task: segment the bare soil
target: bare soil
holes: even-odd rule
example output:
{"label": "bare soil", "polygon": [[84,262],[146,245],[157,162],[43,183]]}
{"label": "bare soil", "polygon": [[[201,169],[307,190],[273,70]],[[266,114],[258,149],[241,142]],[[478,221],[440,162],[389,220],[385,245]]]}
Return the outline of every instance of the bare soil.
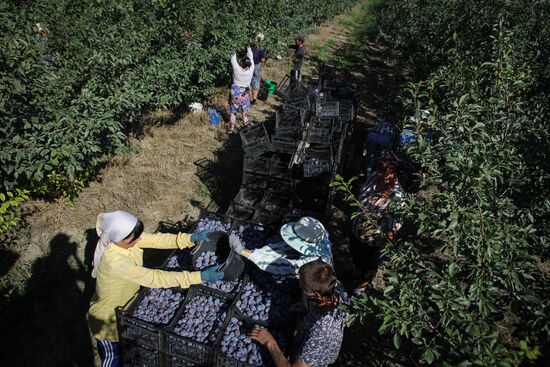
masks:
{"label": "bare soil", "polygon": [[[144,136],[131,142],[138,148],[138,153],[111,158],[72,206],[61,200],[56,202],[33,201],[26,203],[26,225],[19,231],[17,241],[6,254],[10,259],[4,266],[2,281],[21,286],[0,302],[3,315],[0,319],[2,349],[0,366],[98,366],[98,359],[87,327],[86,312],[94,285],[89,275],[95,242],[95,219],[100,212],[125,209],[142,219],[147,231],[173,227],[186,228],[197,219],[201,208],[224,208],[238,192],[241,177],[242,155],[239,137],[225,134],[226,124],[210,127],[206,113],[176,115],[169,111],[158,111],[143,117],[138,123],[143,124]],[[382,120],[396,117],[391,105],[399,85],[406,77],[386,48],[356,34],[364,8],[356,8],[320,25],[307,39],[307,56],[302,74],[316,75],[316,62],[344,59],[352,52],[360,52],[361,58],[347,68],[346,78],[362,87],[361,102],[350,163],[345,170],[348,175],[358,174],[360,164],[360,142],[365,136],[367,127]],[[407,365],[404,359],[392,352],[391,341],[378,337],[373,319],[364,325],[356,324],[347,330],[340,356],[335,366],[386,366]],[[337,199],[328,226],[335,246],[336,272],[350,291],[360,282],[349,255],[349,229],[345,223],[350,210]],[[274,95],[265,102],[259,101],[251,110],[252,121],[259,122],[271,117],[281,100]],[[286,72],[291,51],[280,60],[270,59],[264,71],[264,79],[281,80]],[[221,89],[206,102],[204,106],[225,111],[228,91]],[[372,281],[373,289],[383,289],[380,269]]]}

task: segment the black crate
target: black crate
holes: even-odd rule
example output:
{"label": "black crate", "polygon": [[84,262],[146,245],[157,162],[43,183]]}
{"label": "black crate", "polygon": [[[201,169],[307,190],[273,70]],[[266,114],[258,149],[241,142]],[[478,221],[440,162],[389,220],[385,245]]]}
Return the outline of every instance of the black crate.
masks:
{"label": "black crate", "polygon": [[325,128],[321,127],[317,128],[311,126],[308,132],[307,139],[310,143],[317,144],[330,144],[332,141],[333,133],[332,128]]}
{"label": "black crate", "polygon": [[241,137],[243,149],[247,155],[252,156],[256,156],[271,150],[270,142],[268,136],[267,131],[263,123],[259,123],[246,128],[241,129],[239,133]]}
{"label": "black crate", "polygon": [[191,249],[174,249],[166,259],[162,265],[161,268],[168,271],[193,271]]}
{"label": "black crate", "polygon": [[254,214],[255,208],[245,207],[236,203],[231,202],[226,212],[227,216],[237,220],[245,220],[243,221],[251,220]]}
{"label": "black crate", "polygon": [[342,101],[340,102],[339,111],[339,117],[345,122],[350,122],[354,120],[356,116],[356,114],[355,107],[353,103],[349,101]]}
{"label": "black crate", "polygon": [[[274,135],[271,140],[272,150],[275,152],[290,154],[293,154],[297,146],[297,142],[296,138],[291,138],[281,137]],[[270,176],[272,168],[274,167],[270,166]],[[273,161],[271,161],[271,165],[273,165]]]}
{"label": "black crate", "polygon": [[164,357],[164,362],[163,367],[205,367],[208,365],[197,363],[197,362],[193,360],[189,360],[180,356],[166,355]]}
{"label": "black crate", "polygon": [[307,148],[304,152],[303,165],[304,177],[310,177],[317,176],[323,173],[332,172],[334,161],[333,156],[332,149],[331,145],[326,145],[322,146],[311,146]]}
{"label": "black crate", "polygon": [[181,336],[173,332],[174,328],[178,326],[178,322],[186,311],[185,307],[195,296],[210,296],[222,300],[228,307],[225,318],[222,319],[222,313],[218,314],[219,320],[221,324],[221,328],[219,332],[223,331],[223,327],[230,312],[230,306],[233,299],[225,293],[201,286],[192,286],[185,303],[180,309],[177,315],[171,324],[169,329],[164,333],[163,348],[165,353],[172,356],[179,357],[185,360],[190,360],[194,361],[199,365],[210,365],[210,362],[214,355],[214,351],[212,346],[213,342],[211,340],[217,340],[220,336],[216,334],[216,330],[212,330],[204,342],[199,342],[190,338]]}
{"label": "black crate", "polygon": [[270,156],[265,154],[257,156],[253,156],[245,155],[243,159],[243,170],[248,171],[255,173],[262,174],[266,174],[269,172]]}
{"label": "black crate", "polygon": [[[272,147],[275,152],[280,151],[288,152],[294,149],[296,144],[295,142],[301,138],[302,130],[300,127],[281,127],[277,129],[272,137]],[[275,141],[275,147],[273,147],[273,141]],[[280,140],[283,143],[279,143]]]}
{"label": "black crate", "polygon": [[[213,361],[212,365],[218,367],[245,367],[274,366],[270,353],[266,348],[257,343],[252,342],[261,356],[261,361],[257,364],[252,364],[247,361],[242,361],[236,358],[236,356],[230,356],[222,350],[223,336],[223,330],[216,344],[217,348],[216,358]],[[248,320],[240,317],[237,313],[234,313],[228,317],[226,325],[224,326],[224,330],[234,321],[241,323],[240,330],[242,336],[247,335],[256,326],[260,326],[265,327],[265,324]],[[273,328],[267,327],[270,332],[275,336],[278,343],[284,353],[287,353],[291,345],[291,333],[283,331]]]}
{"label": "black crate", "polygon": [[294,208],[302,210],[315,212],[324,213],[326,208],[330,188],[329,185],[332,174],[326,173],[316,177],[304,178],[296,187],[296,191],[292,203]]}
{"label": "black crate", "polygon": [[267,191],[262,201],[261,205],[261,209],[262,209],[269,213],[276,214],[287,211],[289,207],[290,203],[291,196],[289,195],[287,196],[280,192],[274,191]]}
{"label": "black crate", "polygon": [[316,116],[311,118],[311,125],[310,129],[326,128],[329,129],[333,128],[335,117],[330,117]]}
{"label": "black crate", "polygon": [[161,361],[162,357],[158,349],[152,348],[142,344],[138,343],[133,343],[123,342],[121,345],[121,351],[123,363],[124,366],[137,366],[141,367],[146,366],[157,367],[161,366]]}
{"label": "black crate", "polygon": [[276,213],[269,212],[261,208],[257,208],[252,219],[253,222],[268,226],[272,226],[276,227],[280,225],[283,216],[286,212]]}
{"label": "black crate", "polygon": [[257,188],[253,187],[241,186],[241,188],[236,196],[233,201],[233,202],[242,206],[252,208],[256,208],[261,202],[265,192],[264,188]]}
{"label": "black crate", "polygon": [[319,76],[322,81],[332,80],[336,78],[336,69],[334,66],[330,65],[321,65],[319,68]]}
{"label": "black crate", "polygon": [[339,115],[339,101],[319,101],[316,103],[315,110],[315,114],[316,116],[325,117],[338,117]]}
{"label": "black crate", "polygon": [[243,171],[242,184],[243,186],[264,188],[268,186],[269,181],[269,177],[265,175],[245,171],[244,173]]}
{"label": "black crate", "polygon": [[297,109],[280,109],[276,111],[275,126],[276,130],[282,127],[298,127],[298,128],[302,126],[305,120],[306,114],[303,110]]}
{"label": "black crate", "polygon": [[273,154],[270,167],[270,176],[278,178],[290,178],[291,173],[289,165],[291,157],[287,154]]}
{"label": "black crate", "polygon": [[[162,324],[155,324],[133,316],[134,311],[138,308],[141,303],[150,293],[157,289],[143,288],[140,292],[137,298],[124,308],[118,308],[116,313],[117,319],[117,324],[121,341],[134,344],[137,343],[156,349],[160,349],[162,337],[162,330],[168,327],[173,318],[176,317],[177,311],[169,322]],[[188,291],[178,288],[172,288],[172,291],[182,295],[182,300],[181,304],[183,304],[184,295]]]}
{"label": "black crate", "polygon": [[267,137],[267,132],[265,127],[263,123],[258,123],[242,129],[241,129],[239,133],[241,137],[243,145],[244,146],[251,144],[263,138]]}

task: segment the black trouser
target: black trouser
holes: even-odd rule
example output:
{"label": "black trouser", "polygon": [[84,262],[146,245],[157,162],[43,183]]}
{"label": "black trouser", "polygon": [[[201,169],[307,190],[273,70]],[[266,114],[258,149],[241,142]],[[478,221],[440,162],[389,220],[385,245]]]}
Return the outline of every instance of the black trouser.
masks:
{"label": "black trouser", "polygon": [[352,256],[352,259],[356,267],[357,267],[364,272],[370,269],[376,269],[377,267],[376,254],[379,248],[375,246],[371,246],[358,240],[355,236],[350,236],[350,252]]}

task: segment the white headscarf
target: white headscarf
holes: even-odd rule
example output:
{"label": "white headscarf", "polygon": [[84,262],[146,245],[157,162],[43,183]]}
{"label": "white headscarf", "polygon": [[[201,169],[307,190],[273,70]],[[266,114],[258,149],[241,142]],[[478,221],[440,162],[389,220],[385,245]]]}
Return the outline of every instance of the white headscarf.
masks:
{"label": "white headscarf", "polygon": [[129,213],[122,211],[116,211],[114,212],[102,213],[98,215],[96,225],[96,230],[99,237],[100,238],[97,244],[94,255],[92,277],[96,279],[97,273],[97,269],[104,251],[114,242],[120,241],[124,239],[132,232],[138,221],[136,217]]}

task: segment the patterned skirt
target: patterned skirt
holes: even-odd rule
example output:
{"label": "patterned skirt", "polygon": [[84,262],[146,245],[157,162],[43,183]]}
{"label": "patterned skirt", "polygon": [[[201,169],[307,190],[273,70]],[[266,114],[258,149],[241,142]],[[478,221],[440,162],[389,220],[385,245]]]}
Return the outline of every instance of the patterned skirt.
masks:
{"label": "patterned skirt", "polygon": [[229,100],[229,104],[228,109],[229,113],[246,112],[250,109],[250,99],[249,88],[245,87],[240,87],[232,84],[231,88],[231,92]]}

